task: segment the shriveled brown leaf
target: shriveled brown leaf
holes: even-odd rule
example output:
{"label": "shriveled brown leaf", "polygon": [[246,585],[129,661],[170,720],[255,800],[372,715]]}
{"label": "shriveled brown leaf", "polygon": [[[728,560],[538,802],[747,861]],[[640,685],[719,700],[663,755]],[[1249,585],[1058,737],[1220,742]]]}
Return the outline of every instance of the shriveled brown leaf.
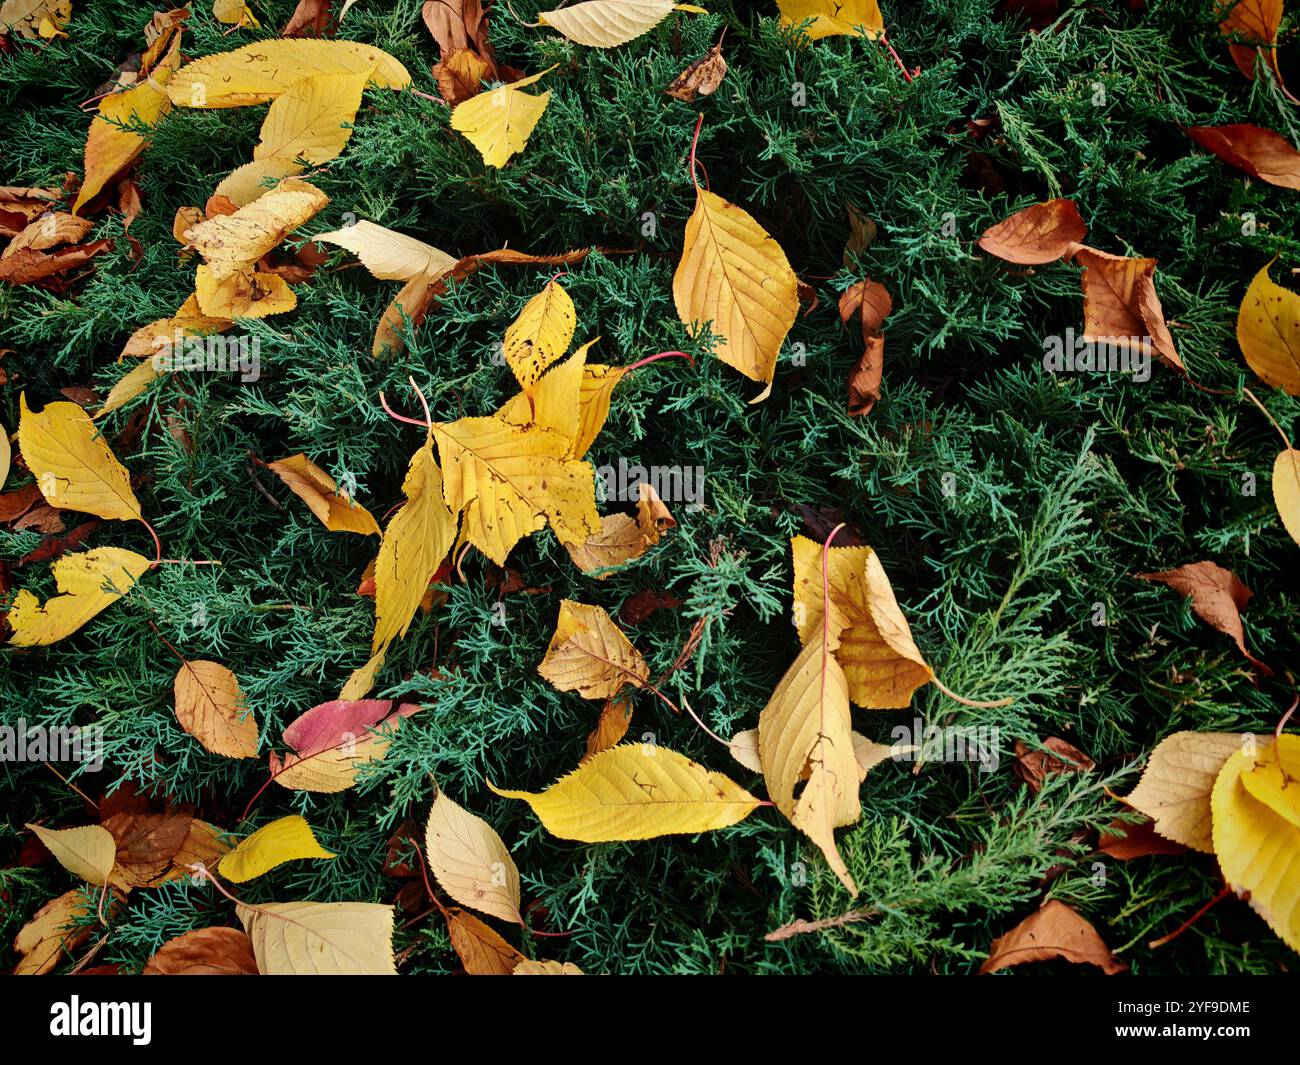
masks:
{"label": "shriveled brown leaf", "polygon": [[143,975],[182,976],[236,975],[258,975],[251,942],[242,930],[226,927],[210,927],[194,930],[169,940],[149,959],[143,970]]}
{"label": "shriveled brown leaf", "polygon": [[460,48],[447,53],[432,69],[440,94],[447,103],[454,106],[477,95],[490,69],[490,64],[471,48]]}
{"label": "shriveled brown leaf", "polygon": [[323,37],[331,21],[331,0],[300,0],[289,20],[281,31],[280,37]]}
{"label": "shriveled brown leaf", "polygon": [[1091,924],[1069,906],[1057,900],[1049,900],[1040,909],[991,944],[988,958],[981,967],[980,974],[991,973],[1014,965],[1060,958],[1075,964],[1090,964],[1098,966],[1109,976],[1125,971],[1128,967],[1112,953]]}
{"label": "shriveled brown leaf", "polygon": [[1232,572],[1207,560],[1156,573],[1141,573],[1134,575],[1140,579],[1164,584],[1190,600],[1194,612],[1204,621],[1231,638],[1245,657],[1266,675],[1272,676],[1273,670],[1250,653],[1244,644],[1244,630],[1240,614],[1253,594]]}
{"label": "shriveled brown leaf", "polygon": [[1147,341],[1160,361],[1183,374],[1186,369],[1176,349],[1154,286],[1155,258],[1117,256],[1084,246],[1072,248],[1072,256],[1083,268],[1081,279],[1084,301],[1085,339],[1113,343],[1117,350],[1133,351],[1134,347]]}
{"label": "shriveled brown leaf", "polygon": [[123,887],[151,887],[172,865],[176,856],[189,837],[193,820],[193,812],[185,807],[160,812],[120,813],[106,819],[102,825],[114,838],[117,844],[116,862],[111,882]]}
{"label": "shriveled brown leaf", "polygon": [[693,102],[699,97],[706,97],[712,95],[720,85],[727,71],[727,64],[722,55],[722,44],[720,40],[705,55],[694,61],[683,70],[664,91],[668,95],[685,102]]}
{"label": "shriveled brown leaf", "polygon": [[68,246],[52,252],[44,252],[30,247],[21,249],[12,255],[0,260],[0,281],[15,285],[23,285],[44,282],[49,287],[57,277],[85,265],[95,256],[111,248],[113,241],[106,239],[84,244]]}
{"label": "shriveled brown leaf", "polygon": [[1116,820],[1108,829],[1099,835],[1098,850],[1109,857],[1122,861],[1155,855],[1181,854],[1186,852],[1188,848],[1177,842],[1165,838],[1157,833],[1153,822],[1148,820],[1135,824]]}
{"label": "shriveled brown leaf", "polygon": [[1042,742],[1043,749],[1033,749],[1021,741],[1015,743],[1015,762],[1012,770],[1035,794],[1040,790],[1049,775],[1067,772],[1088,772],[1095,768],[1095,762],[1076,747],[1059,737],[1050,737]]}
{"label": "shriveled brown leaf", "polygon": [[848,411],[851,416],[860,416],[869,413],[879,399],[883,373],[884,337],[881,331],[885,318],[892,312],[892,300],[885,286],[868,278],[856,283],[844,292],[839,301],[839,312],[843,323],[847,325],[856,320],[859,324],[864,345],[863,353],[848,375]]}

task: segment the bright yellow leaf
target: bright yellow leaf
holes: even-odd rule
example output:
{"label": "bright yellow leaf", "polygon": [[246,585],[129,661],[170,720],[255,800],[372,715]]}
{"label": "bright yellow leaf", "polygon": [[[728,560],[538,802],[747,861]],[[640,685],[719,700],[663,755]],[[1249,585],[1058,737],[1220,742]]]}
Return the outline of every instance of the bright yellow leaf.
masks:
{"label": "bright yellow leaf", "polygon": [[585,698],[597,699],[610,698],[627,686],[641,687],[649,680],[649,670],[645,660],[602,608],[565,599],[561,601],[556,628],[538,672],[559,690],[577,692]]}
{"label": "bright yellow leaf", "polygon": [[576,308],[564,288],[556,281],[552,280],[526,304],[515,321],[507,328],[503,343],[503,355],[521,385],[527,390],[550,365],[563,356],[572,340],[576,324]]}
{"label": "bright yellow leaf", "polygon": [[1272,482],[1272,492],[1276,508],[1284,526],[1294,541],[1300,544],[1300,450],[1289,448],[1279,453],[1273,467]]}
{"label": "bright yellow leaf", "polygon": [[1300,395],[1300,295],[1274,283],[1268,275],[1270,263],[1258,272],[1250,284],[1241,304],[1237,322],[1237,336],[1240,347],[1250,368],[1267,384],[1281,388],[1292,395]]}
{"label": "bright yellow leaf", "polygon": [[458,105],[452,110],[451,127],[464,135],[479,151],[486,166],[500,167],[523,148],[549,102],[550,92],[546,91],[536,96],[522,91],[523,87],[533,84],[551,69],[480,94]]}
{"label": "bright yellow leaf", "polygon": [[288,861],[310,858],[333,859],[336,855],[327,851],[319,844],[306,820],[298,815],[289,815],[271,822],[247,837],[221,859],[218,868],[221,875],[232,882],[241,883],[251,880]]}
{"label": "bright yellow leaf", "polygon": [[6,619],[14,632],[9,641],[16,646],[49,645],[76,631],[131,589],[135,582],[151,565],[150,559],[130,551],[111,547],[100,547],[90,551],[65,555],[50,566],[60,593],[42,604],[28,589],[19,590],[13,601]]}
{"label": "bright yellow leaf", "polygon": [[369,511],[338,491],[338,485],[331,476],[300,453],[267,464],[267,468],[274,472],[298,497],[304,501],[315,516],[331,531],[353,532],[365,535],[380,535],[379,525]]}
{"label": "bright yellow leaf", "polygon": [[203,313],[220,319],[261,318],[290,311],[297,306],[297,297],[284,279],[277,274],[254,270],[246,265],[223,280],[218,280],[208,266],[200,265],[196,271],[196,302]]}
{"label": "bright yellow leaf", "polygon": [[[229,215],[215,215],[186,233],[189,243],[205,260],[215,281],[220,282],[248,269],[283,241],[290,232],[311,218],[329,202],[328,197],[316,187],[298,178],[287,178],[252,202]],[[214,314],[218,317],[233,317],[206,310],[204,314]],[[200,293],[200,306],[205,303]]]}
{"label": "bright yellow leaf", "polygon": [[580,545],[565,543],[565,547],[573,561],[583,571],[602,581],[609,576],[608,570],[638,558],[658,542],[665,530],[675,527],[675,521],[651,484],[643,482],[638,487],[640,496],[635,517],[620,513],[602,516],[601,531]]}
{"label": "bright yellow leaf", "polygon": [[814,20],[806,31],[809,38],[815,40],[836,35],[864,36],[876,40],[884,31],[883,18],[876,0],[777,0],[783,26],[792,26],[810,18]]}

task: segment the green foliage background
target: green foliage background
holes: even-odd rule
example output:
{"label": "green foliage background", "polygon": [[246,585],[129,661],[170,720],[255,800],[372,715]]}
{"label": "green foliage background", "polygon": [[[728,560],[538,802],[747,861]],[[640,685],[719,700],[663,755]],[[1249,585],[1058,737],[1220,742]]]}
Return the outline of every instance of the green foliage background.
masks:
{"label": "green foliage background", "polygon": [[[271,749],[287,721],[330,697],[367,656],[374,606],[354,593],[376,541],[328,532],[276,481],[279,512],[255,489],[247,460],[304,451],[327,470],[358,476],[360,500],[379,516],[399,500],[401,475],[420,434],[380,411],[378,392],[412,410],[411,373],[441,418],[487,413],[512,390],[492,346],[547,273],[529,268],[485,269],[453,292],[393,363],[370,359],[372,327],[396,288],[355,268],[318,271],[293,313],[246,325],[261,340],[262,380],[196,373],[173,376],[107,421],[109,439],[141,411],[148,429],[124,460],[171,559],[220,559],[219,567],[163,566],[78,634],[48,649],[0,652],[0,721],[102,724],[112,768],[75,782],[95,796],[125,780],[199,805],[201,815],[241,834],[289,811],[304,812],[337,861],[293,863],[244,888],[245,899],[392,900],[401,883],[380,871],[387,839],[406,817],[423,825],[433,776],[462,804],[490,820],[513,850],[538,926],[572,934],[542,941],[504,930],[526,952],[612,973],[972,973],[994,938],[1051,895],[1079,908],[1136,973],[1280,972],[1295,959],[1243,902],[1224,901],[1169,947],[1148,950],[1219,889],[1214,859],[1198,855],[1097,863],[1094,828],[1111,822],[1141,756],[1174,729],[1271,729],[1290,700],[1298,553],[1274,514],[1268,485],[1278,438],[1237,390],[1252,383],[1284,427],[1295,426],[1297,402],[1252,380],[1234,341],[1235,310],[1251,276],[1276,255],[1275,279],[1300,262],[1294,192],[1251,181],[1189,144],[1178,126],[1252,121],[1300,141],[1298,114],[1266,83],[1246,81],[1231,63],[1209,2],[1077,3],[1043,34],[1000,17],[994,0],[885,3],[891,38],[906,63],[924,71],[911,85],[879,44],[842,38],[802,45],[777,26],[774,3],[716,3],[612,52],[584,49],[497,11],[490,30],[501,62],[547,75],[552,101],[526,149],[501,170],[486,169],[439,104],[409,93],[368,90],[347,152],[312,178],[333,200],[300,234],[336,229],[350,212],[462,254],[508,245],[539,253],[595,244],[639,253],[590,257],[564,279],[599,360],[623,364],[668,347],[707,354],[676,320],[670,284],[694,194],[684,164],[698,110],[706,115],[698,153],[714,190],[756,215],[822,300],[793,327],[769,401],[749,408],[752,385],[714,359],[658,362],[620,385],[593,461],[704,466],[708,498],[651,554],[601,583],[581,576],[548,531],[520,545],[510,561],[542,596],[506,596],[506,625],[493,626],[495,592],[478,562],[390,653],[377,692],[427,703],[354,792],[318,797],[268,788],[245,825],[236,821],[267,767],[210,756],[176,724],[170,687],[177,663],[150,623],[187,656],[216,658],[235,668]],[[551,689],[536,673],[563,596],[617,609],[640,589],[669,589],[686,601],[629,631],[656,674],[672,661],[696,618],[712,618],[696,657],[668,685],[722,735],[751,726],[798,645],[789,619],[791,504],[840,508],[879,552],[920,645],[950,689],[1014,706],[968,710],[925,688],[906,713],[854,712],[856,729],[878,740],[911,721],[998,726],[1002,764],[991,774],[972,764],[882,765],[862,787],[863,819],[840,843],[876,919],[771,945],[762,934],[795,917],[829,917],[854,906],[814,850],[772,809],[709,836],[589,847],[548,838],[525,805],[493,797],[483,782],[539,789],[576,765],[600,706]],[[130,367],[114,359],[132,329],[172,312],[192,290],[193,264],[178,263],[171,218],[250,156],[264,108],[168,114],[138,168],[146,210],[131,229],[146,251],[137,265],[121,239],[74,296],[0,288],[4,425],[16,427],[20,389],[36,407],[73,383],[105,390]],[[1200,392],[1160,365],[1149,382],[1044,373],[1042,336],[1082,325],[1078,273],[1069,265],[1014,269],[974,248],[979,232],[1017,207],[1058,194],[1076,199],[1097,248],[1158,257],[1157,287],[1192,375],[1228,396]],[[78,2],[67,38],[0,57],[0,182],[44,186],[80,169],[89,99],[140,41],[150,2]],[[93,813],[42,764],[0,764],[0,963],[16,930],[45,900],[73,885],[57,866],[16,867],[23,822],[84,824]],[[1264,681],[1173,592],[1132,575],[1208,558],[1234,570],[1256,593],[1245,616],[1248,645],[1281,674]],[[168,936],[234,918],[210,886],[133,893],[97,958],[135,971]],[[845,415],[845,375],[860,351],[833,311],[840,290],[868,275],[892,291],[883,402],[865,419]],[[391,51],[428,93],[436,54],[413,0],[360,0],[340,33]],[[1096,773],[1058,779],[1034,799],[1010,772],[1014,742],[1065,736],[1098,760]],[[762,784],[694,726],[642,696],[631,727],[760,791]],[[729,72],[718,94],[692,107],[661,92],[725,27]],[[253,3],[267,30],[224,35],[202,3],[187,26],[185,53],[200,57],[275,32],[294,4]],[[437,973],[459,968],[436,913],[398,933],[404,972]],[[849,201],[880,224],[877,242],[848,269],[842,265]],[[104,524],[91,542],[149,550],[139,527]],[[40,542],[34,533],[0,533],[0,558],[13,562]],[[51,593],[47,566],[15,567],[14,585]],[[1294,14],[1283,29],[1283,70],[1297,66]],[[974,152],[984,152],[1006,187],[990,192]],[[121,236],[120,215],[101,214],[94,236]],[[524,20],[549,4],[512,0]],[[642,237],[643,212],[657,213],[657,235]],[[967,121],[997,120],[980,138]],[[192,452],[166,430],[184,427]]]}

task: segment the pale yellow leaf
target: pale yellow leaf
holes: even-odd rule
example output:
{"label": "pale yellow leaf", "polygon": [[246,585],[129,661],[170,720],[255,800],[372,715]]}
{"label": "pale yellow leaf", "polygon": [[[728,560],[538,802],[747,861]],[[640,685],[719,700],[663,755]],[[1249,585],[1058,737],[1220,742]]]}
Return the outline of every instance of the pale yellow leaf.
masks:
{"label": "pale yellow leaf", "polygon": [[186,661],[181,665],[174,682],[176,716],[182,727],[212,753],[233,758],[253,757],[257,754],[258,726],[234,675],[227,667],[209,660]]}
{"label": "pale yellow leaf", "polygon": [[93,417],[97,419],[121,407],[147,390],[149,385],[161,377],[160,371],[154,367],[153,360],[142,360],[136,367],[119,379],[109,392],[102,407]]}
{"label": "pale yellow leaf", "polygon": [[587,0],[567,7],[538,13],[538,22],[556,30],[572,41],[589,47],[612,48],[629,42],[649,31],[665,18],[675,7],[673,0]]}
{"label": "pale yellow leaf", "polygon": [[[42,975],[54,969],[63,958],[89,939],[91,928],[80,922],[90,913],[90,907],[83,899],[82,890],[74,889],[51,900],[41,907],[19,931],[14,941],[14,951],[21,956],[13,975]],[[74,932],[73,924],[82,924]]]}
{"label": "pale yellow leaf", "polygon": [[60,830],[53,830],[27,823],[27,828],[33,831],[58,862],[73,875],[92,884],[101,885],[106,883],[115,865],[117,845],[112,835],[98,824]]}
{"label": "pale yellow leaf", "polygon": [[49,38],[60,33],[72,16],[72,0],[6,0],[0,7],[0,31],[10,28],[26,39]]}
{"label": "pale yellow leaf", "polygon": [[1289,448],[1279,453],[1273,467],[1272,480],[1272,492],[1275,505],[1284,527],[1295,542],[1300,545],[1300,450]]}
{"label": "pale yellow leaf", "polygon": [[221,23],[235,26],[237,28],[247,26],[251,28],[258,28],[260,24],[244,0],[214,0],[212,8],[213,16]]}
{"label": "pale yellow leaf", "polygon": [[559,690],[576,692],[586,698],[611,698],[627,686],[641,687],[649,680],[649,669],[644,659],[617,627],[604,609],[565,599],[561,601],[556,628],[538,672]]}
{"label": "pale yellow leaf", "polygon": [[312,240],[339,246],[356,254],[372,275],[378,279],[408,281],[427,274],[437,275],[446,271],[456,264],[457,260],[439,249],[417,239],[362,219],[342,229],[314,236]]}
{"label": "pale yellow leaf", "polygon": [[50,566],[60,593],[42,604],[28,589],[19,590],[13,601],[6,619],[14,632],[9,641],[16,646],[48,645],[76,631],[131,589],[137,579],[152,566],[150,560],[131,551],[110,547],[100,547],[90,551],[64,555]]}
{"label": "pale yellow leaf", "polygon": [[644,839],[676,834],[692,834],[726,827],[746,818],[760,802],[728,777],[700,766],[679,753],[651,744],[618,746],[599,753],[541,793],[502,790],[488,784],[498,795],[527,801],[546,829],[558,838],[590,842]]}
{"label": "pale yellow leaf", "polygon": [[814,40],[836,35],[864,36],[875,40],[884,33],[884,24],[877,0],[777,0],[783,26],[792,26],[809,19],[815,20],[806,29],[808,37]]}
{"label": "pale yellow leaf", "polygon": [[601,531],[580,545],[565,543],[566,549],[575,563],[582,571],[602,580],[609,576],[608,569],[638,558],[658,542],[664,532],[677,524],[651,484],[643,481],[638,487],[640,497],[635,517],[620,513],[603,516]]}
{"label": "pale yellow leaf", "polygon": [[391,906],[357,902],[290,902],[237,906],[237,913],[253,945],[259,973],[263,975],[397,975],[392,946],[393,916]]}
{"label": "pale yellow leaf", "polygon": [[235,848],[221,858],[218,868],[221,875],[232,882],[241,883],[251,880],[288,861],[310,858],[331,859],[337,856],[321,847],[305,818],[298,815],[289,815],[271,822],[242,840]]}
{"label": "pale yellow leaf", "polygon": [[[232,214],[213,216],[186,233],[189,244],[204,258],[215,281],[220,282],[248,269],[283,241],[290,232],[311,218],[329,202],[328,197],[316,187],[298,178],[288,178]],[[205,313],[219,317],[234,317],[205,309]],[[200,306],[205,303],[200,293]]]}
{"label": "pale yellow leaf", "polygon": [[457,902],[506,921],[521,923],[519,874],[514,862],[499,835],[487,822],[463,809],[440,790],[431,807],[426,827],[426,858],[441,887]]}

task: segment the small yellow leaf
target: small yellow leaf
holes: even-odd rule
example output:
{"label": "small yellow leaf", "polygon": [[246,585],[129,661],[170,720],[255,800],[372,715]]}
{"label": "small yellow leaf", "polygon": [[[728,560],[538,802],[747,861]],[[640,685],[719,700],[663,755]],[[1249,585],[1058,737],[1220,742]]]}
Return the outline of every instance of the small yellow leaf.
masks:
{"label": "small yellow leaf", "polygon": [[599,435],[608,416],[612,393],[626,372],[626,368],[595,364],[585,366],[580,389],[580,415],[578,432],[570,448],[570,455],[580,458],[584,456]]}
{"label": "small yellow leaf", "polygon": [[1272,491],[1275,505],[1284,527],[1293,539],[1300,545],[1300,450],[1288,448],[1279,453],[1273,467],[1272,482]]}
{"label": "small yellow leaf", "polygon": [[379,527],[370,511],[338,492],[338,486],[331,476],[300,453],[268,464],[267,468],[275,472],[294,494],[304,501],[319,520],[331,531],[355,532],[365,535],[380,535]]}
{"label": "small yellow leaf", "polygon": [[1260,270],[1251,282],[1240,306],[1237,323],[1237,336],[1240,347],[1250,368],[1267,384],[1281,388],[1292,395],[1300,395],[1300,295],[1274,283],[1269,276],[1270,263]]}
{"label": "small yellow leaf", "polygon": [[252,944],[260,975],[397,975],[392,946],[393,914],[391,906],[357,902],[289,902],[252,905],[238,904],[236,911]]}
{"label": "small yellow leaf", "polygon": [[244,0],[214,0],[212,9],[214,17],[221,23],[235,26],[237,28],[247,26],[253,28],[259,28],[260,24]]}
{"label": "small yellow leaf", "polygon": [[25,462],[47,502],[56,508],[86,512],[106,519],[142,520],[140,506],[130,486],[128,472],[118,461],[86,412],[75,403],[59,401],[47,404],[39,414],[28,409],[24,393],[20,397],[19,445]]}
{"label": "small yellow leaf", "polygon": [[101,547],[86,552],[64,555],[50,566],[60,593],[43,604],[27,589],[19,590],[6,617],[13,631],[10,643],[19,646],[49,645],[76,631],[131,589],[137,579],[151,567],[150,559],[121,548]]}
{"label": "small yellow leaf", "polygon": [[1213,814],[1213,848],[1226,880],[1291,948],[1300,952],[1300,820],[1300,807],[1294,797],[1300,777],[1300,737],[1284,734],[1277,744],[1264,745],[1257,754],[1238,749],[1226,760],[1215,782],[1211,799]]}
{"label": "small yellow leaf", "polygon": [[676,6],[672,0],[587,0],[565,8],[540,12],[537,17],[539,22],[556,30],[572,41],[588,47],[611,48],[630,42],[658,25]]}
{"label": "small yellow leaf", "polygon": [[362,219],[349,227],[314,236],[312,240],[336,245],[356,254],[370,273],[377,279],[407,281],[428,274],[437,275],[449,270],[458,260],[439,249],[417,239]]}
{"label": "small yellow leaf", "polygon": [[549,102],[550,92],[546,91],[537,96],[522,91],[523,87],[534,83],[552,69],[480,94],[458,105],[452,110],[451,127],[464,135],[479,151],[485,164],[500,168],[513,156],[522,150]]}
{"label": "small yellow leaf", "polygon": [[488,785],[497,795],[527,801],[548,831],[559,838],[589,842],[645,839],[674,834],[692,834],[726,827],[746,818],[760,802],[724,775],[710,771],[678,753],[652,744],[621,745],[601,752],[543,792],[507,791]]}
{"label": "small yellow leaf", "polygon": [[[206,261],[214,281],[221,282],[249,269],[276,246],[293,230],[308,220],[329,203],[328,197],[316,187],[298,178],[288,178],[232,214],[213,216],[186,233],[189,243]],[[222,317],[234,317],[205,309],[204,313]],[[205,303],[200,292],[200,306]]]}
{"label": "small yellow leaf", "polygon": [[370,84],[385,88],[404,89],[410,82],[410,75],[396,59],[377,48],[351,41],[300,38],[258,41],[234,50],[205,57],[183,66],[167,83],[167,93],[176,106],[206,108],[236,107],[267,102],[274,99],[304,77],[317,74],[354,75],[367,73]]}
{"label": "small yellow leaf", "polygon": [[1183,731],[1169,735],[1154,749],[1139,783],[1123,802],[1153,820],[1155,831],[1161,835],[1196,850],[1208,853],[1213,850],[1211,796],[1215,781],[1228,758],[1241,749],[1247,740],[1241,734]]}
{"label": "small yellow leaf", "polygon": [[89,939],[91,928],[81,921],[90,914],[90,906],[85,902],[82,890],[74,889],[51,900],[40,908],[19,931],[14,941],[14,949],[21,957],[12,975],[42,975],[54,969],[63,958]]}
{"label": "small yellow leaf", "polygon": [[520,384],[527,390],[550,365],[564,355],[573,337],[576,324],[576,308],[564,288],[556,281],[552,280],[524,306],[518,317],[506,331],[503,344],[504,357]]}
{"label": "small yellow leaf", "polygon": [[117,845],[112,835],[103,827],[94,825],[58,830],[47,829],[28,823],[27,828],[34,832],[59,863],[73,875],[92,884],[101,885],[106,883],[115,865]]}
{"label": "small yellow leaf", "polygon": [[251,880],[288,861],[310,858],[331,859],[337,856],[321,847],[305,819],[298,815],[290,815],[271,822],[244,839],[219,862],[218,869],[221,875],[232,882],[241,883]]}
{"label": "small yellow leaf", "polygon": [[457,902],[506,921],[521,923],[519,874],[514,862],[499,835],[487,822],[465,810],[440,790],[431,807],[426,827],[426,856],[432,871],[444,890]]}
{"label": "small yellow leaf", "polygon": [[412,458],[403,486],[407,501],[392,518],[382,537],[375,569],[376,623],[372,641],[372,655],[378,655],[395,639],[406,633],[433,576],[451,548],[457,529],[457,516],[445,503],[442,473],[434,459],[431,440],[427,440]]}
{"label": "small yellow leaf", "polygon": [[246,758],[257,755],[258,727],[233,672],[219,663],[205,660],[187,661],[182,664],[174,682],[176,716],[182,727],[212,753],[233,758]]}
{"label": "small yellow leaf", "polygon": [[104,405],[94,416],[96,420],[121,407],[147,390],[149,385],[160,378],[161,374],[151,360],[142,360],[137,366],[126,374],[113,386],[105,400]]}
{"label": "small yellow leaf", "polygon": [[753,380],[771,386],[779,350],[795,319],[798,309],[797,279],[781,247],[746,211],[699,187],[696,206],[686,225],[682,256],[673,279],[674,302],[681,322],[694,329],[710,322],[714,336],[720,338],[715,355]]}
{"label": "small yellow leaf", "polygon": [[815,40],[836,35],[862,36],[875,39],[884,33],[884,24],[877,0],[777,0],[783,26],[788,27],[810,19],[814,20],[806,30],[808,38]]}
{"label": "small yellow leaf", "polygon": [[566,600],[561,602],[556,629],[538,672],[559,690],[577,692],[585,698],[611,698],[627,686],[641,687],[649,680],[649,669],[643,658],[602,608]]}
{"label": "small yellow leaf", "polygon": [[297,298],[285,280],[277,274],[254,270],[245,265],[223,280],[218,280],[208,266],[200,265],[196,271],[195,283],[196,287],[195,298],[201,313],[222,319],[261,318],[290,311],[297,306]]}
{"label": "small yellow leaf", "polygon": [[0,487],[2,487],[10,471],[11,466],[12,450],[7,429],[0,422]]}

